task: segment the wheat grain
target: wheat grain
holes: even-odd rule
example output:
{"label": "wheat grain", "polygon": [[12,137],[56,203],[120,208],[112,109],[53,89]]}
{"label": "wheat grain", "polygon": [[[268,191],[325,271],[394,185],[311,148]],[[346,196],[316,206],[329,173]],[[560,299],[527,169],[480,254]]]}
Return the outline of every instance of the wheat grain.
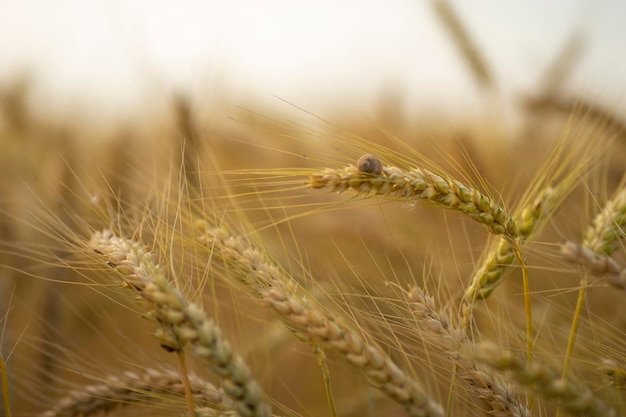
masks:
{"label": "wheat grain", "polygon": [[199,306],[187,302],[181,293],[172,287],[165,275],[163,268],[156,264],[151,253],[145,250],[140,243],[117,236],[109,230],[93,233],[90,243],[91,248],[105,259],[107,264],[120,272],[125,283],[136,292],[154,309],[148,314],[161,325],[156,334],[165,349],[172,351],[181,351],[188,342],[194,347],[194,353],[205,361],[213,371],[223,378],[223,389],[237,404],[236,408],[242,417],[256,416],[267,417],[271,415],[270,407],[264,402],[262,392],[256,381],[252,378],[249,370],[243,359],[234,353],[230,345],[224,338],[221,331]]}
{"label": "wheat grain", "polygon": [[491,367],[500,371],[510,371],[514,379],[521,385],[530,389],[539,397],[557,404],[563,410],[573,415],[591,417],[613,417],[617,414],[614,409],[608,407],[603,401],[598,398],[586,387],[575,384],[570,380],[562,378],[549,371],[548,367],[535,361],[529,364],[524,360],[507,351],[503,352],[490,343],[484,343],[479,346],[476,352],[476,358]]}
{"label": "wheat grain", "polygon": [[[118,376],[110,376],[104,383],[86,386],[79,390],[72,390],[52,407],[38,416],[41,417],[87,417],[92,415],[108,413],[119,407],[147,403],[153,405],[161,399],[164,402],[173,397],[179,399],[184,397],[185,393],[178,374],[174,372],[162,371],[148,369],[142,374],[126,372]],[[206,407],[216,411],[224,411],[232,409],[233,405],[217,388],[196,376],[191,375],[190,379],[193,395],[199,407]]]}
{"label": "wheat grain", "polygon": [[244,284],[244,290],[274,311],[287,327],[322,347],[335,351],[345,358],[350,364],[364,373],[370,385],[381,390],[403,406],[411,416],[430,417],[442,417],[444,413],[440,405],[429,396],[416,381],[409,376],[393,362],[381,348],[368,342],[358,333],[354,332],[334,318],[322,308],[315,305],[299,293],[300,288],[294,279],[272,262],[258,249],[239,237],[232,235],[223,227],[215,228],[203,220],[199,220],[196,225],[200,234],[196,238],[211,250],[212,256],[220,259],[227,265],[232,276]]}
{"label": "wheat grain", "polygon": [[341,192],[351,189],[363,197],[380,196],[404,200],[425,200],[436,205],[461,212],[485,226],[491,233],[504,235],[512,239],[518,238],[518,231],[515,221],[495,201],[474,188],[455,180],[434,173],[424,168],[412,168],[406,171],[393,166],[384,166],[380,175],[360,171],[357,167],[351,165],[341,169],[333,169],[327,168],[321,172],[311,175],[308,187],[316,189],[328,189],[332,191]]}

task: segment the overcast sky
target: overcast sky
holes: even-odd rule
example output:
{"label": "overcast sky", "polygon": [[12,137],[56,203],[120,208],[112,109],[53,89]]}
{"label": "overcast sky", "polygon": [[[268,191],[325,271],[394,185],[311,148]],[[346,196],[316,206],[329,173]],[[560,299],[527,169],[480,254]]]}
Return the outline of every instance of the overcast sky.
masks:
{"label": "overcast sky", "polygon": [[[427,0],[333,0],[137,1],[107,0],[0,0],[0,81],[6,81],[27,70],[33,74],[37,97],[60,108],[80,105],[115,112],[131,111],[156,90],[164,92],[179,90],[214,97],[252,95],[262,103],[272,103],[278,96],[305,107],[353,105],[358,111],[374,104],[385,90],[401,94],[407,104],[431,102],[433,106],[464,107],[479,95],[479,90]],[[512,96],[536,88],[544,72],[569,37],[577,30],[585,35],[585,50],[568,85],[574,90],[624,108],[626,84],[626,2],[618,0],[591,1],[557,0],[465,0],[451,2],[479,45],[495,76],[500,94]]]}

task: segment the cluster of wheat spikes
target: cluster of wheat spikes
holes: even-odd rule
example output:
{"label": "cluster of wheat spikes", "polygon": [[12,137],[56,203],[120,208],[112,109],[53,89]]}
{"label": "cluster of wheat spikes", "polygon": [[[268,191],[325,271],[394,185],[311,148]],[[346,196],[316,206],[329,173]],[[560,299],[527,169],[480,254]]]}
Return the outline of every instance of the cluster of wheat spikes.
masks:
{"label": "cluster of wheat spikes", "polygon": [[[175,96],[172,107],[135,130],[124,128],[105,142],[85,121],[55,124],[31,111],[27,79],[0,88],[0,214],[0,365],[4,415],[11,417],[12,399],[22,398],[20,414],[47,417],[82,417],[106,415],[216,417],[324,416],[505,417],[626,417],[626,171],[626,125],[600,106],[564,96],[561,88],[583,52],[583,36],[575,32],[544,76],[538,92],[523,102],[530,122],[516,140],[501,136],[497,122],[461,131],[462,140],[443,140],[446,124],[429,119],[403,124],[393,112],[381,108],[380,125],[404,130],[402,138],[414,140],[410,145],[360,120],[347,130],[315,116],[316,124],[293,124],[246,112],[244,127],[218,129],[214,119],[196,118],[189,97]],[[493,72],[460,14],[448,0],[431,0],[432,10],[483,93],[499,89]],[[574,116],[556,143],[549,129],[555,116]],[[44,208],[26,221],[20,214],[37,200]],[[423,149],[431,136],[441,139],[434,156]],[[32,200],[17,184],[25,183],[39,194]],[[219,114],[226,105],[222,103],[203,114]],[[349,116],[333,115],[349,124]]]}
{"label": "cluster of wheat spikes", "polygon": [[[303,387],[320,378],[332,416],[341,415],[346,390],[333,386],[334,372],[345,367],[367,387],[354,388],[351,400],[362,413],[378,414],[379,393],[412,417],[483,415],[524,417],[558,415],[625,417],[626,344],[624,328],[593,321],[593,311],[583,309],[589,292],[626,290],[626,269],[623,258],[626,218],[626,189],[622,183],[607,201],[594,200],[597,210],[579,239],[563,232],[553,240],[536,241],[548,224],[557,222],[559,210],[566,211],[568,198],[593,181],[593,172],[608,146],[565,136],[548,156],[532,182],[510,203],[465,178],[459,180],[434,164],[388,165],[371,152],[345,167],[235,172],[236,180],[219,174],[219,187],[205,185],[216,176],[191,176],[184,168],[161,196],[136,208],[118,198],[90,203],[106,225],[99,227],[76,211],[72,223],[55,217],[59,223],[38,228],[66,244],[74,261],[54,255],[91,284],[117,288],[130,295],[131,309],[153,323],[157,345],[177,359],[178,371],[127,371],[72,390],[41,413],[41,417],[83,417],[146,405],[166,404],[172,415],[205,416],[238,415],[243,417],[302,414],[286,405],[260,366],[250,365],[247,351],[223,323],[229,322],[220,313],[228,289],[234,302],[258,312],[247,314],[242,307],[232,309],[242,319],[252,318],[261,323],[280,323],[285,332],[278,337],[302,345],[321,372],[299,379]],[[384,279],[373,283],[337,244],[335,250],[349,268],[314,261],[315,249],[305,255],[295,223],[326,213],[340,218],[349,210],[365,210],[367,205],[350,206],[356,201],[426,203],[424,210],[444,209],[462,221],[465,217],[481,225],[487,242],[477,263],[460,278],[460,286],[445,300],[445,278],[433,287],[433,272],[403,277],[397,263],[390,266],[394,279],[389,279],[367,242],[363,253],[372,259]],[[577,290],[577,302],[557,306],[571,326],[550,325],[553,305],[536,287],[539,272],[543,278],[558,273],[569,276],[568,288],[553,288],[555,297]],[[269,226],[259,227],[242,213],[270,212],[277,200],[284,217],[270,216]],[[265,228],[281,233],[288,231],[278,242],[286,249],[275,254],[261,237]],[[258,333],[253,348],[280,364],[274,347],[260,345],[265,339]],[[370,144],[386,158],[403,162],[395,152]],[[293,198],[323,199],[321,203],[291,204]],[[403,207],[400,216],[420,218]],[[555,326],[571,328],[566,334],[556,332]],[[324,201],[323,190],[336,194]],[[290,235],[296,241],[294,250],[287,241]]]}
{"label": "cluster of wheat spikes", "polygon": [[[312,128],[276,122],[246,144],[201,141],[188,102],[181,98],[174,103],[179,131],[160,140],[100,142],[93,156],[70,140],[59,146],[62,163],[39,153],[49,125],[15,116],[0,134],[17,139],[0,154],[10,182],[18,183],[26,171],[36,198],[0,182],[0,293],[11,295],[1,300],[0,367],[5,415],[9,416],[12,398],[31,408],[25,414],[46,417],[84,417],[94,415],[241,416],[388,415],[429,416],[626,416],[626,323],[622,303],[626,286],[626,181],[620,144],[610,140],[622,127],[613,120],[602,130],[602,113],[577,114],[558,140],[515,143],[498,137],[483,143],[442,141],[433,156],[420,147],[423,138],[408,145],[387,132],[373,140],[318,119]],[[471,43],[458,45],[483,87],[493,84],[488,68]],[[446,1],[437,0],[435,9],[454,37],[469,41],[464,27]],[[20,141],[30,143],[33,161],[22,161]],[[43,208],[27,218],[17,214],[38,201]]]}

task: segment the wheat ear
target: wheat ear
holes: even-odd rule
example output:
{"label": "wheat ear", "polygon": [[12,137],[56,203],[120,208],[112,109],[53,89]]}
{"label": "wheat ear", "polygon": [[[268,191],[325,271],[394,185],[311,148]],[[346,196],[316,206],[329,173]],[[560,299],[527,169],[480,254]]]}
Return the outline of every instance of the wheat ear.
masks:
{"label": "wheat ear", "polygon": [[[578,245],[572,242],[565,242],[561,247],[562,256],[568,261],[583,266],[593,275],[608,277],[609,284],[620,289],[626,289],[626,268],[621,267],[617,262],[610,257],[619,247],[617,241],[625,238],[624,228],[626,224],[626,187],[622,187],[606,204],[593,220],[592,225],[587,228],[582,243]],[[585,282],[581,282],[581,295],[584,295]]]}
{"label": "wheat ear", "polygon": [[[505,240],[500,240],[495,249],[487,257],[473,277],[471,283],[466,290],[464,298],[465,302],[471,304],[476,300],[486,298],[500,285],[504,278],[504,273],[508,267],[514,262],[516,258],[513,247],[509,241]],[[519,241],[524,243],[530,236],[555,207],[560,200],[560,193],[554,188],[546,187],[532,203],[532,204],[524,208],[517,219]]]}
{"label": "wheat ear", "polygon": [[[595,275],[607,276],[609,284],[618,288],[626,289],[626,269],[620,267],[610,256],[619,246],[615,242],[625,236],[623,228],[626,223],[626,187],[622,187],[605,205],[598,215],[594,218],[593,223],[586,232],[581,246],[568,242],[562,245],[562,254],[566,260],[583,266],[590,272]],[[584,304],[588,278],[587,274],[582,274],[580,278],[580,286],[576,305],[574,311],[568,344],[564,359],[563,378],[565,378],[569,369],[571,357],[573,353],[580,318]]]}
{"label": "wheat ear", "polygon": [[[512,239],[518,238],[518,231],[515,221],[496,202],[479,191],[456,180],[439,175],[424,168],[413,168],[405,170],[392,166],[383,166],[380,174],[364,171],[355,166],[350,166],[340,169],[332,169],[328,168],[319,173],[311,175],[308,186],[315,189],[328,189],[332,191],[341,192],[352,189],[362,196],[381,196],[403,200],[424,200],[436,205],[461,212],[482,224],[493,234],[502,234]],[[373,155],[367,155],[372,158],[378,158]]]}
{"label": "wheat ear", "polygon": [[613,417],[617,414],[614,409],[608,407],[586,387],[580,386],[567,379],[550,372],[546,366],[535,361],[529,364],[524,360],[507,351],[501,352],[494,345],[486,343],[479,346],[476,352],[476,358],[487,365],[500,371],[510,371],[514,379],[521,385],[530,389],[539,397],[556,404],[564,411],[576,416],[595,417]]}
{"label": "wheat ear", "polygon": [[582,244],[585,247],[597,252],[601,252],[610,255],[617,250],[619,246],[616,241],[624,239],[626,236],[624,229],[626,225],[626,186],[623,186],[605,205],[601,211],[593,220],[593,224],[586,232]]}
{"label": "wheat ear", "polygon": [[605,277],[610,285],[619,289],[626,290],[626,268],[622,266],[614,259],[602,252],[596,252],[587,247],[568,241],[561,246],[561,253],[564,259],[572,263],[582,266],[588,270],[592,275],[600,277]]}
{"label": "wheat ear", "polygon": [[458,375],[472,387],[476,396],[486,401],[492,409],[486,410],[488,414],[499,417],[530,417],[530,412],[526,406],[521,404],[510,388],[501,380],[485,370],[477,366],[475,362],[468,357],[466,353],[474,350],[474,344],[468,337],[465,331],[455,325],[447,314],[436,311],[435,300],[421,288],[413,287],[406,293],[409,306],[421,329],[425,332],[424,342],[432,345],[443,355],[453,360],[458,369]]}
{"label": "wheat ear", "polygon": [[155,334],[161,341],[162,346],[168,350],[181,351],[187,343],[192,345],[196,355],[204,360],[212,370],[223,378],[223,391],[236,402],[236,409],[242,417],[258,416],[267,417],[271,415],[271,408],[264,402],[262,392],[257,382],[253,379],[247,366],[242,358],[234,353],[230,345],[224,338],[220,330],[213,321],[209,320],[202,308],[192,303],[188,303],[180,292],[172,287],[161,266],[155,263],[153,255],[137,242],[117,236],[109,230],[93,233],[90,243],[91,248],[105,259],[107,264],[119,272],[125,284],[136,292],[153,308],[148,314],[161,325]]}
{"label": "wheat ear", "polygon": [[243,285],[244,291],[258,299],[277,314],[278,318],[300,338],[313,341],[323,348],[335,351],[354,367],[364,373],[369,384],[381,390],[404,407],[411,416],[430,417],[443,417],[444,413],[440,405],[429,396],[417,382],[399,368],[381,348],[368,342],[358,333],[341,324],[322,308],[317,306],[299,294],[299,286],[294,279],[278,266],[268,259],[266,255],[240,237],[232,235],[223,227],[215,228],[201,219],[196,225],[199,231],[198,240],[211,250],[212,256],[221,259],[235,278]]}
{"label": "wheat ear", "polygon": [[[161,398],[168,400],[166,396],[183,398],[185,393],[178,374],[174,372],[163,372],[152,369],[148,369],[142,374],[125,371],[122,375],[109,377],[104,383],[86,386],[79,390],[71,390],[67,396],[58,401],[52,408],[39,415],[39,417],[85,417],[105,414],[119,407],[126,406],[133,404],[153,403]],[[199,407],[206,407],[216,410],[224,411],[232,409],[233,404],[227,399],[211,384],[195,376],[190,376],[192,393]]]}

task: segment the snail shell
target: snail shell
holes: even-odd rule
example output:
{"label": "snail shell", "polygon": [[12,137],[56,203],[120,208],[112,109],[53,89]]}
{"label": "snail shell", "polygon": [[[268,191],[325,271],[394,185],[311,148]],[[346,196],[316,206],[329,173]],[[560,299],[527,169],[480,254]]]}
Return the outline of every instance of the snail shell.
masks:
{"label": "snail shell", "polygon": [[368,173],[374,175],[381,175],[383,167],[382,162],[378,156],[373,154],[364,154],[357,162],[357,168],[359,172]]}

